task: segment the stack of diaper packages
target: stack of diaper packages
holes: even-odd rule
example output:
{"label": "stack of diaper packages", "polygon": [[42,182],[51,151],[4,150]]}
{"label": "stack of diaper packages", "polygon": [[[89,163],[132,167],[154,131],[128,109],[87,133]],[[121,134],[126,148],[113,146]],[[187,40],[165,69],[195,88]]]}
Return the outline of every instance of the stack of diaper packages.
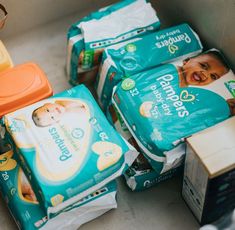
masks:
{"label": "stack of diaper packages", "polygon": [[187,23],[161,30],[139,38],[128,41],[124,44],[122,43],[106,48],[103,53],[102,60],[96,84],[96,89],[99,101],[101,106],[106,109],[111,100],[113,87],[119,83],[122,79],[155,67],[165,63],[168,63],[183,57],[187,58],[202,52],[202,45],[198,36]]}
{"label": "stack of diaper packages", "polygon": [[[108,118],[122,136],[138,149],[137,144],[126,126],[119,113],[111,103],[112,91],[114,86],[124,79],[128,79],[128,77],[138,73],[146,71],[152,68],[171,61],[184,58],[185,59],[202,52],[202,46],[200,40],[197,34],[193,31],[189,25],[185,24],[180,25],[165,29],[145,36],[135,41],[131,41],[126,44],[122,44],[106,48],[103,54],[103,58],[98,77],[96,86],[99,102],[106,112]],[[159,173],[154,171],[148,161],[143,155],[139,155],[138,159],[125,174],[127,181],[127,183],[132,190],[139,190],[147,188],[159,182],[168,178],[181,171],[181,168],[174,169],[170,171],[166,171],[163,175],[159,176]],[[132,91],[133,96],[138,94],[136,90]]]}
{"label": "stack of diaper packages", "polygon": [[88,85],[93,83],[98,71],[99,64],[101,60],[101,55],[104,48],[130,39],[140,37],[145,34],[153,32],[160,27],[160,22],[155,11],[150,4],[145,0],[125,0],[101,9],[83,18],[71,26],[68,32],[67,43],[67,66],[66,64],[67,75],[71,84],[76,85],[79,83],[85,83]]}
{"label": "stack of diaper packages", "polygon": [[[185,138],[197,132],[220,122],[235,114],[235,77],[224,58],[218,50],[213,49],[194,57],[179,60],[172,63],[163,65],[131,76],[122,80],[114,89],[112,100],[114,108],[108,109],[112,112],[109,116],[113,118],[112,113],[116,113],[116,118],[120,117],[120,125],[115,125],[130,134],[125,136],[128,139],[134,139],[146,159],[148,164],[142,159],[137,160],[125,175],[128,183],[132,190],[139,190],[150,186],[171,176],[180,170],[184,162],[185,150]],[[145,167],[138,170],[139,164]],[[146,168],[149,163],[152,167]],[[113,122],[119,120],[114,118]]]}
{"label": "stack of diaper packages", "polygon": [[9,147],[8,151],[1,155],[0,166],[1,176],[1,190],[11,212],[19,227],[25,229],[55,229],[76,229],[82,224],[98,216],[111,209],[116,207],[115,195],[116,191],[115,179],[126,171],[138,156],[138,152],[130,145],[112,128],[87,88],[81,85],[6,115],[3,117],[1,130]]}

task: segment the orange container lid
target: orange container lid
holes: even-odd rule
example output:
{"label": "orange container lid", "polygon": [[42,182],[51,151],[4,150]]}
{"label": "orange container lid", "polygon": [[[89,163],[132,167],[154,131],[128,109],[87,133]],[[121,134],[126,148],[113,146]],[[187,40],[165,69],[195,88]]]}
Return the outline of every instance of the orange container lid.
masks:
{"label": "orange container lid", "polygon": [[24,107],[38,101],[48,97],[53,94],[52,89],[48,80],[46,76],[39,66],[33,63],[29,62],[6,70],[0,73],[0,117],[8,113]]}

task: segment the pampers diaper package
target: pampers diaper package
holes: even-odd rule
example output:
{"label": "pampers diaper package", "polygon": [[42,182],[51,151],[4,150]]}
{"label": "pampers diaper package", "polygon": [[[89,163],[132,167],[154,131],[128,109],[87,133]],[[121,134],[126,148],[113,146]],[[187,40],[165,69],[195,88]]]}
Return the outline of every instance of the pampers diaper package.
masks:
{"label": "pampers diaper package", "polygon": [[0,180],[0,189],[10,211],[13,216],[16,223],[20,229],[54,229],[55,225],[59,229],[76,229],[84,223],[92,219],[117,206],[115,197],[116,193],[116,184],[114,181],[77,202],[59,215],[49,221],[45,213],[39,205],[34,192],[29,182],[19,164],[19,160],[17,154],[14,153],[12,148],[13,144],[12,140],[1,123],[0,129],[1,133],[1,139],[8,148],[3,151],[2,145],[0,148],[1,155],[0,156],[0,171],[1,175]]}
{"label": "pampers diaper package", "polygon": [[100,57],[105,47],[128,40],[135,37],[139,37],[145,34],[153,31],[159,28],[160,23],[155,11],[150,4],[145,0],[125,0],[101,9],[98,11],[90,14],[71,26],[68,32],[67,66],[66,66],[68,78],[72,84],[76,84],[89,81],[96,76],[98,69],[98,65],[100,62]]}
{"label": "pampers diaper package", "polygon": [[[19,229],[25,229],[30,230],[43,229],[47,230],[52,229],[76,229],[84,223],[101,215],[111,209],[117,206],[115,197],[116,193],[116,185],[115,181],[111,182],[104,187],[100,189],[80,200],[69,208],[52,219],[48,220],[47,215],[43,209],[40,206],[36,198],[34,191],[19,164],[18,165],[19,160],[17,154],[14,153],[11,147],[13,143],[10,141],[9,137],[6,137],[9,149],[8,151],[0,155],[0,190],[15,221]],[[1,132],[3,128],[1,125]]]}
{"label": "pampers diaper package", "polygon": [[202,51],[202,46],[199,38],[189,25],[184,24],[158,31],[142,37],[133,41],[130,41],[126,44],[120,44],[106,48],[103,54],[102,60],[97,81],[97,94],[101,105],[106,109],[109,102],[110,102],[113,88],[122,79],[165,63],[181,58],[185,58],[196,55]]}
{"label": "pampers diaper package", "polygon": [[218,51],[214,49],[197,56],[170,64],[168,64],[132,76],[119,83],[114,91],[113,102],[125,123],[155,171],[161,174],[182,164],[182,161],[185,154],[185,148],[184,139],[192,134],[211,126],[226,119],[230,116],[234,114],[234,102],[235,92],[234,88],[235,78],[222,56]]}
{"label": "pampers diaper package", "polygon": [[29,106],[4,116],[4,123],[15,144],[15,150],[20,158],[23,169],[30,182],[35,190],[36,196],[44,211],[46,211],[50,218],[96,190],[102,187],[122,174],[133,162],[139,153],[124,141],[118,133],[111,127],[92,96],[85,86],[81,85]]}
{"label": "pampers diaper package", "polygon": [[182,166],[177,167],[170,170],[160,175],[152,167],[146,158],[141,153],[142,151],[133,137],[127,127],[117,110],[112,104],[110,104],[107,111],[107,117],[110,122],[121,135],[133,146],[137,149],[140,153],[136,159],[130,167],[124,174],[125,179],[127,184],[132,191],[139,191],[147,189],[178,174],[182,173]]}

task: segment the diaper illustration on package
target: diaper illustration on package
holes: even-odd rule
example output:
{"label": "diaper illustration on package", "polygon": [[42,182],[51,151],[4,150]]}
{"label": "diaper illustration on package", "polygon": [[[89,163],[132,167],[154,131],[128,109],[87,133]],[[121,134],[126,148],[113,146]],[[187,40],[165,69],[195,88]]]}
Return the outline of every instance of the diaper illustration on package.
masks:
{"label": "diaper illustration on package", "polygon": [[126,44],[122,44],[105,48],[102,58],[102,62],[99,71],[97,82],[97,94],[101,105],[106,109],[111,99],[112,91],[113,87],[123,79],[138,73],[163,64],[170,62],[183,57],[185,58],[193,56],[200,53],[202,50],[202,45],[198,36],[191,28],[188,24],[183,24],[155,32],[144,36],[135,41],[130,41]]}
{"label": "diaper illustration on package", "polygon": [[127,145],[125,141],[121,137],[110,125],[92,96],[85,86],[81,85],[71,89],[7,115],[4,118],[5,125],[14,140],[16,150],[20,157],[22,166],[28,178],[35,189],[38,200],[41,205],[50,217],[64,209],[103,186],[120,175],[134,161],[138,154],[134,149]]}
{"label": "diaper illustration on package", "polygon": [[[0,148],[1,155],[0,156],[0,190],[15,221],[19,229],[35,230],[38,229],[54,229],[55,225],[59,227],[58,229],[63,229],[67,227],[67,224],[74,224],[78,227],[82,224],[102,214],[112,208],[116,208],[116,202],[115,198],[116,190],[116,185],[115,181],[110,182],[110,183],[79,201],[71,206],[66,210],[50,220],[48,220],[47,216],[37,201],[35,194],[27,178],[18,163],[19,162],[18,155],[14,153],[11,147],[13,143],[8,133],[7,132],[4,138],[8,144],[9,148],[8,152],[2,153],[2,148]],[[64,218],[69,222],[64,224]]]}
{"label": "diaper illustration on package", "polygon": [[229,86],[235,81],[234,75],[224,60],[223,56],[216,50],[213,49],[207,52],[197,56],[169,64],[134,75],[122,81],[116,88],[113,97],[113,103],[125,122],[129,130],[150,162],[155,171],[159,173],[163,173],[182,164],[185,151],[184,139],[192,134],[211,126],[225,119],[234,114],[234,110],[235,100],[233,92]]}
{"label": "diaper illustration on package", "polygon": [[67,41],[68,45],[67,54],[67,63],[66,68],[70,83],[74,85],[80,83],[87,82],[87,78],[92,81],[96,75],[98,70],[98,66],[101,60],[101,55],[105,47],[107,47],[136,37],[140,37],[145,34],[150,33],[160,27],[160,22],[155,12],[150,3],[145,0],[125,0],[101,9],[83,18],[71,26],[68,32],[68,36]]}

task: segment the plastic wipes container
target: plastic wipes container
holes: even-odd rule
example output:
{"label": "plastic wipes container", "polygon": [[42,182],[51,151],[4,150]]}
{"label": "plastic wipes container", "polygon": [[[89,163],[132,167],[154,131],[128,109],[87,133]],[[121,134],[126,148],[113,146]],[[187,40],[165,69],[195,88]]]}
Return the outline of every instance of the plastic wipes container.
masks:
{"label": "plastic wipes container", "polygon": [[188,59],[179,61],[171,64],[167,64],[132,76],[119,83],[114,91],[113,102],[129,130],[155,171],[161,174],[182,164],[185,153],[185,138],[195,133],[220,122],[235,114],[235,76],[226,63],[222,55],[217,51],[213,49],[205,53]]}
{"label": "plastic wipes container", "polygon": [[13,138],[15,150],[19,155],[23,169],[30,182],[35,190],[37,198],[43,209],[47,214],[49,219],[66,209],[71,207],[74,203],[101,188],[119,176],[131,165],[138,155],[137,151],[126,143],[108,122],[91,94],[85,86],[80,85],[49,98],[36,103],[6,115],[3,119],[7,130]]}
{"label": "plastic wipes container", "polygon": [[[13,144],[11,139],[8,134],[7,131],[4,135],[4,141],[8,144],[9,150],[0,155],[0,190],[9,210],[13,217],[19,229],[32,230],[40,229],[51,230],[55,229],[60,230],[64,229],[75,230],[84,223],[101,215],[111,209],[117,207],[116,200],[116,182],[113,181],[82,199],[77,202],[71,207],[63,212],[60,213],[55,217],[49,220],[45,211],[40,206],[38,202],[33,189],[19,164],[18,155],[13,152]],[[1,134],[4,127],[0,126]]]}
{"label": "plastic wipes container", "polygon": [[5,70],[11,67],[13,67],[13,63],[9,54],[6,48],[2,42],[1,40],[0,42],[0,72]]}
{"label": "plastic wipes container", "polygon": [[44,72],[40,68],[39,66],[33,63],[28,63],[20,65],[15,67],[11,68],[0,73],[0,84],[1,88],[0,93],[0,119],[4,115],[17,109],[24,107],[37,101],[41,100],[50,96],[53,94],[52,89],[48,80]]}

